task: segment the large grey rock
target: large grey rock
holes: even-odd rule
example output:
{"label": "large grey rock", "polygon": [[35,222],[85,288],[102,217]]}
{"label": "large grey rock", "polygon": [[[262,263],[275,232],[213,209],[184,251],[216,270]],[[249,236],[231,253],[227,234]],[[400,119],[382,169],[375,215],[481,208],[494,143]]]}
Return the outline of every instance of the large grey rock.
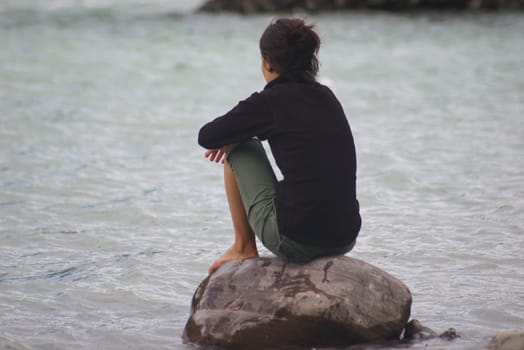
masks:
{"label": "large grey rock", "polygon": [[247,349],[282,346],[343,346],[361,343],[398,339],[409,317],[412,299],[410,291],[402,282],[376,267],[354,258],[339,256],[319,259],[304,265],[286,263],[277,258],[260,258],[229,262],[205,279],[197,289],[192,300],[191,313],[185,328],[183,337],[185,341],[205,345],[214,345]]}
{"label": "large grey rock", "polygon": [[485,348],[485,350],[524,350],[524,331],[509,331],[507,332],[499,333],[492,338]]}

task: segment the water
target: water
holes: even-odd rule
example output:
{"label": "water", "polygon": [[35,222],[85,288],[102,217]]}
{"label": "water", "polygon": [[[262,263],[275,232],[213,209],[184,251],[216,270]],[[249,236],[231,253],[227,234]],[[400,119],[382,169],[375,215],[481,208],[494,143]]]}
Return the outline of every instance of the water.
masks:
{"label": "water", "polygon": [[[187,13],[193,2],[65,1],[3,1],[0,10],[0,347],[43,349],[102,348],[107,349],[192,349],[180,340],[194,289],[206,275],[207,267],[231,242],[231,227],[222,186],[220,166],[206,162],[196,142],[196,132],[205,121],[225,112],[239,100],[263,87],[256,40],[271,17],[206,16]],[[463,337],[451,343],[435,340],[416,345],[413,349],[477,349],[498,331],[524,328],[524,131],[523,127],[524,105],[524,15],[520,13],[437,13],[401,14],[363,13],[307,16],[316,23],[324,42],[321,52],[321,80],[331,86],[344,104],[353,129],[359,158],[358,189],[364,223],[359,241],[352,255],[379,266],[406,282],[414,294],[412,316],[439,332],[454,326]]]}

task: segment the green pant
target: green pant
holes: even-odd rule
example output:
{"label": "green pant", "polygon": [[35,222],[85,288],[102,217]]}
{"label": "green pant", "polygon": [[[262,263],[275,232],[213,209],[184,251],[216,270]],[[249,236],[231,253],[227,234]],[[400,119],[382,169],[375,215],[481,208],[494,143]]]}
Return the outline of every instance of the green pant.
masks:
{"label": "green pant", "polygon": [[294,262],[306,262],[318,257],[344,254],[353,248],[354,242],[348,246],[332,248],[327,248],[305,245],[290,239],[279,233],[275,201],[277,180],[260,140],[252,139],[238,145],[228,156],[228,161],[232,168],[238,185],[250,225],[256,235],[266,248],[279,257]]}

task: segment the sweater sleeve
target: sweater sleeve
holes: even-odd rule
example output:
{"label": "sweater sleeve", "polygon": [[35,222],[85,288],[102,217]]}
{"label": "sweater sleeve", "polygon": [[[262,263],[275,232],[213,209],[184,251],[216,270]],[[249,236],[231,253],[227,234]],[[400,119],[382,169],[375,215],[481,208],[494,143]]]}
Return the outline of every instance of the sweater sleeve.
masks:
{"label": "sweater sleeve", "polygon": [[267,139],[273,127],[273,117],[267,102],[267,97],[262,93],[254,93],[248,98],[240,102],[230,111],[224,115],[204,125],[199,131],[198,140],[199,145],[207,149],[214,149],[219,148],[225,145],[241,142],[256,136],[262,140]]}

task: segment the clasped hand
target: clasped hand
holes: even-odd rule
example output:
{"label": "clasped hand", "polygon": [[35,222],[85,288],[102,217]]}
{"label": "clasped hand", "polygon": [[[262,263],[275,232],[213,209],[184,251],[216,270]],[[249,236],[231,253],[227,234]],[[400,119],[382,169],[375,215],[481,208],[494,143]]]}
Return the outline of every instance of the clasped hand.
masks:
{"label": "clasped hand", "polygon": [[224,163],[228,154],[238,145],[236,144],[232,144],[230,145],[226,145],[220,148],[216,149],[214,149],[206,150],[204,156],[213,162],[220,163],[218,162]]}
{"label": "clasped hand", "polygon": [[225,157],[224,157],[226,154],[224,148],[219,148],[221,149],[216,149],[206,150],[204,155],[205,155],[206,159],[207,157],[210,161],[214,162],[219,163],[219,162],[224,163]]}

